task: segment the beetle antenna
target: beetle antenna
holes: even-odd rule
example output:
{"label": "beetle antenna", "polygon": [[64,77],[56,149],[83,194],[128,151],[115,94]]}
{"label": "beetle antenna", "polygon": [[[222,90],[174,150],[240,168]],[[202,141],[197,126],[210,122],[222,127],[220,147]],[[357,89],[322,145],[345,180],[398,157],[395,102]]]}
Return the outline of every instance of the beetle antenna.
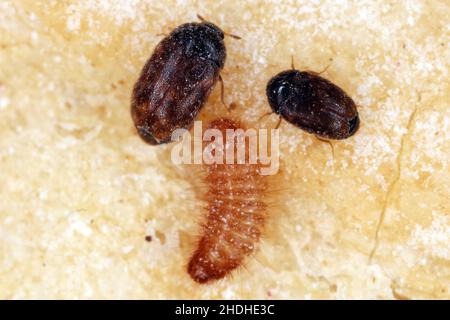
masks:
{"label": "beetle antenna", "polygon": [[[230,33],[226,32],[223,31],[224,35],[225,35],[238,40],[242,39],[241,37]],[[199,14],[197,14],[197,18],[202,22],[204,23],[208,21],[207,20]]]}
{"label": "beetle antenna", "polygon": [[198,19],[202,22],[206,22],[206,18],[205,20],[200,14],[198,14],[196,15]]}
{"label": "beetle antenna", "polygon": [[224,32],[224,36],[225,35],[237,40],[241,40],[242,38],[239,36],[226,32]]}

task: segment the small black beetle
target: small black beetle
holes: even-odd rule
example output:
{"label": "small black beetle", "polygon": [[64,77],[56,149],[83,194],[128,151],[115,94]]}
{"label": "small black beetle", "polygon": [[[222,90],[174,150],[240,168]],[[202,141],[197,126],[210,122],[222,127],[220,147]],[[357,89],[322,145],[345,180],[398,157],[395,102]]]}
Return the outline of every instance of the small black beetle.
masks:
{"label": "small black beetle", "polygon": [[160,42],[143,68],[133,90],[131,108],[131,115],[139,135],[148,143],[154,145],[170,142],[172,132],[179,128],[190,128],[200,110],[203,106],[217,81],[220,77],[220,72],[224,66],[226,55],[226,49],[224,43],[224,32],[214,24],[205,21],[199,16],[202,22],[198,23],[187,23],[179,26]]}
{"label": "small black beetle", "polygon": [[314,133],[318,136],[331,139],[344,139],[353,135],[359,129],[359,118],[356,106],[353,100],[340,88],[326,79],[322,78],[317,73],[292,69],[280,73],[270,79],[267,85],[266,92],[269,103],[273,111],[287,121],[310,133]]}

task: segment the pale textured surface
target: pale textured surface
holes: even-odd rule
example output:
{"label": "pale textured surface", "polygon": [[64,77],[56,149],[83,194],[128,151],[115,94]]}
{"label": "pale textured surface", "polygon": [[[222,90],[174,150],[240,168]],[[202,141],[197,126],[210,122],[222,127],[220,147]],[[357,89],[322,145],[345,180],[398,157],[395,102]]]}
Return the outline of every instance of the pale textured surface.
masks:
{"label": "pale textured surface", "polygon": [[[450,173],[450,111],[449,107],[450,9],[446,1],[316,1],[274,3],[277,1],[187,1],[103,0],[67,1],[1,0],[0,11],[0,298],[425,298],[450,298]],[[334,143],[334,160],[328,145],[283,122],[282,127],[281,170],[279,177],[273,180],[274,197],[268,224],[257,254],[230,278],[205,287],[195,284],[185,271],[202,210],[194,189],[198,182],[192,169],[173,166],[169,160],[170,147],[150,147],[141,142],[133,128],[129,112],[130,91],[139,71],[163,33],[184,22],[195,20],[196,12],[244,39],[239,41],[227,38],[228,58],[223,74],[227,100],[239,104],[233,114],[249,124],[273,127],[277,119],[269,116],[260,122],[254,121],[269,109],[264,92],[267,81],[274,74],[289,67],[292,53],[297,67],[319,71],[332,64],[323,75],[342,87],[358,102],[362,126],[354,138]],[[209,119],[225,115],[217,88],[200,116]],[[146,234],[152,235],[153,242],[143,241]]]}

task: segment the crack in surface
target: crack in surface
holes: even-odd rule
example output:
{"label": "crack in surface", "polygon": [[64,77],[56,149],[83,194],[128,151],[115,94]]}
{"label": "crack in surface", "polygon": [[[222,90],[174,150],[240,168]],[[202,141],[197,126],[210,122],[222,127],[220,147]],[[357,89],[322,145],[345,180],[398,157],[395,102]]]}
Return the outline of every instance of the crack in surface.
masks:
{"label": "crack in surface", "polygon": [[[382,209],[380,213],[377,225],[374,238],[374,245],[369,255],[369,264],[371,264],[374,256],[379,245],[379,236],[385,216],[390,200],[392,194],[401,176],[401,163],[404,151],[404,146],[406,141],[411,134],[412,126],[418,110],[417,104],[414,109],[409,116],[406,128],[407,132],[402,135],[400,142],[400,146],[398,155],[396,161],[396,165],[397,169],[395,175],[390,184],[386,193],[383,204]],[[419,93],[419,103],[421,100],[421,96]]]}
{"label": "crack in surface", "polygon": [[402,293],[397,289],[399,289],[395,281],[392,281],[390,286],[392,293],[393,297],[397,300],[411,300],[411,298]]}

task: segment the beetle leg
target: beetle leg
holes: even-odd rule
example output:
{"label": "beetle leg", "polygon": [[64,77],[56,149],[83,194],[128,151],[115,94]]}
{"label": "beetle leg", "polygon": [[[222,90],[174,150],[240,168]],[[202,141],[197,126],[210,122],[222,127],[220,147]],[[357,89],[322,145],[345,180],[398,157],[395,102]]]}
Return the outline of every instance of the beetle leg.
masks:
{"label": "beetle leg", "polygon": [[331,63],[321,71],[319,72],[311,71],[307,71],[309,72],[316,76],[319,76],[328,70],[328,69],[331,65]]}
{"label": "beetle leg", "polygon": [[275,129],[278,129],[281,123],[282,119],[282,118],[280,115],[279,118],[277,125],[276,124]]}
{"label": "beetle leg", "polygon": [[[276,112],[271,111],[269,112],[268,112],[264,114],[261,116],[260,117],[258,120],[259,121],[263,118]],[[282,118],[280,115],[276,126],[275,129],[278,129],[282,120]]]}
{"label": "beetle leg", "polygon": [[274,113],[275,112],[272,111],[268,112],[259,117],[258,121],[260,121],[265,117]]}
{"label": "beetle leg", "polygon": [[223,79],[219,73],[219,79],[221,86],[221,101],[222,103],[229,112],[232,109],[226,105],[224,98],[224,83]]}
{"label": "beetle leg", "polygon": [[315,135],[316,139],[318,139],[318,140],[326,143],[330,146],[333,158],[334,160],[334,147],[331,141],[322,138],[317,135]]}

